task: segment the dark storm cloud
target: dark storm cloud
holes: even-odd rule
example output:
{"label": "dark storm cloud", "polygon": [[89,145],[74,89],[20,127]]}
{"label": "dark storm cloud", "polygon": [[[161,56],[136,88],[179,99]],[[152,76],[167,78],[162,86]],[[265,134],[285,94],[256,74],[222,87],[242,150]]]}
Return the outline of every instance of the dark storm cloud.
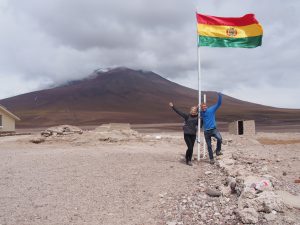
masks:
{"label": "dark storm cloud", "polygon": [[6,97],[74,79],[84,77],[99,67],[124,66],[140,69],[152,70],[170,79],[193,88],[197,88],[197,60],[195,14],[196,8],[203,13],[221,16],[241,16],[249,12],[255,13],[257,18],[262,24],[264,28],[263,46],[255,49],[225,49],[201,48],[201,55],[203,82],[204,89],[221,91],[227,94],[250,101],[271,105],[300,108],[300,101],[295,99],[295,95],[300,95],[297,85],[300,80],[298,73],[300,66],[297,62],[299,57],[299,48],[297,44],[300,37],[300,33],[296,28],[300,17],[297,12],[300,2],[295,0],[286,1],[276,0],[271,2],[266,0],[241,1],[235,0],[188,1],[174,0],[132,0],[128,1],[110,0],[29,0],[25,1],[13,0],[0,0],[0,30],[1,34],[0,49],[0,82],[7,82],[7,87],[0,89],[0,98]]}

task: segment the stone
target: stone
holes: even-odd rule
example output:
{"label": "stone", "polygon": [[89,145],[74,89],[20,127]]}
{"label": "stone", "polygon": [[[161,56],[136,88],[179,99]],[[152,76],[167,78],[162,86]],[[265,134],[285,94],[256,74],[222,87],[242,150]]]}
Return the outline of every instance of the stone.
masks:
{"label": "stone", "polygon": [[229,186],[230,186],[231,192],[234,193],[236,192],[236,182],[234,181],[232,181]]}
{"label": "stone", "polygon": [[232,157],[234,160],[238,160],[238,155],[234,153],[232,153]]}
{"label": "stone", "polygon": [[230,176],[226,178],[226,186],[227,184],[230,188],[232,193],[235,193],[236,192],[236,188],[237,184],[236,183],[236,179],[232,177],[231,178]]}
{"label": "stone", "polygon": [[226,215],[225,218],[225,220],[230,220],[231,218],[231,216],[230,215]]}
{"label": "stone", "polygon": [[206,194],[212,197],[220,197],[222,193],[219,191],[215,189],[209,188],[208,187],[205,191]]}
{"label": "stone", "polygon": [[263,166],[265,167],[262,167],[261,171],[263,172],[267,172],[268,171],[268,167],[267,166]]}
{"label": "stone", "polygon": [[283,171],[283,176],[286,176],[287,174],[287,172]]}
{"label": "stone", "polygon": [[231,191],[229,187],[227,186],[222,186],[221,189],[222,195],[225,196],[230,196],[232,192]]}
{"label": "stone", "polygon": [[284,205],[280,197],[277,195],[272,191],[265,191],[257,195],[257,197],[252,199],[239,199],[239,207],[246,208],[244,207],[249,207],[254,208],[257,212],[261,212],[270,213],[274,210],[278,212],[283,212],[284,208]]}
{"label": "stone", "polygon": [[293,208],[300,209],[300,196],[296,196],[289,193],[290,192],[282,191],[276,191],[276,192],[278,195],[282,200],[284,204],[288,206]]}
{"label": "stone", "polygon": [[213,173],[211,171],[207,171],[206,170],[205,175],[209,175]]}
{"label": "stone", "polygon": [[33,138],[29,141],[35,144],[39,144],[45,142],[45,138],[43,137],[35,137]]}
{"label": "stone", "polygon": [[265,214],[264,217],[268,222],[276,220],[277,216],[276,215],[272,213],[267,213],[269,214]]}
{"label": "stone", "polygon": [[230,166],[234,165],[235,161],[236,160],[230,159],[223,159],[223,161],[226,166]]}
{"label": "stone", "polygon": [[245,187],[241,194],[239,200],[248,199],[254,199],[256,197],[255,190],[256,189],[246,187],[246,189]]}
{"label": "stone", "polygon": [[222,143],[224,145],[228,145],[234,141],[231,139],[226,139],[228,140],[223,140]]}
{"label": "stone", "polygon": [[270,212],[274,211],[279,212],[283,212],[284,210],[284,204],[281,198],[273,192],[269,191],[261,194],[258,198],[261,201],[263,201],[264,212]]}
{"label": "stone", "polygon": [[254,208],[246,208],[244,209],[238,211],[238,212],[241,219],[243,223],[250,224],[256,224],[258,221],[259,214],[257,212]]}
{"label": "stone", "polygon": [[165,224],[170,225],[177,225],[177,222],[171,221],[169,221]]}
{"label": "stone", "polygon": [[41,135],[45,137],[48,137],[52,135],[52,132],[47,130],[42,132],[41,131]]}

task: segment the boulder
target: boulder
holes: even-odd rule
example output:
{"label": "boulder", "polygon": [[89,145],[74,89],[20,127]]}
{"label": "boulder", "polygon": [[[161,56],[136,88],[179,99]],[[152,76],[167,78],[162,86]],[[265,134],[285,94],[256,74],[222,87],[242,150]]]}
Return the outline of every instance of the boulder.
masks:
{"label": "boulder", "polygon": [[264,217],[268,222],[275,221],[277,218],[276,214],[272,213],[267,213],[269,214],[265,214]]}
{"label": "boulder", "polygon": [[33,138],[29,141],[35,144],[39,144],[45,142],[45,138],[43,137],[35,137]]}
{"label": "boulder", "polygon": [[95,134],[97,138],[99,141],[112,142],[126,141],[130,140],[134,140],[141,137],[141,136],[137,131],[130,129],[130,124],[105,124],[101,126],[100,126],[95,129]]}
{"label": "boulder", "polygon": [[257,198],[253,199],[253,206],[254,204],[257,208],[256,210],[259,212],[271,213],[273,210],[277,212],[283,212],[284,210],[284,205],[282,200],[275,192],[271,191],[265,191],[261,193],[259,193]]}
{"label": "boulder", "polygon": [[205,193],[210,196],[213,197],[219,197],[223,194],[218,190],[210,188],[206,188]]}
{"label": "boulder", "polygon": [[288,192],[284,191],[276,191],[276,192],[283,202],[283,203],[289,207],[293,208],[300,209],[300,196],[298,195],[293,195]]}
{"label": "boulder", "polygon": [[283,212],[284,209],[284,205],[280,197],[277,195],[272,191],[267,191],[257,194],[256,194],[252,192],[246,192],[244,191],[241,195],[238,201],[238,207],[242,209],[247,208],[254,208],[257,212],[261,212],[268,213],[272,212],[273,210],[279,212]]}
{"label": "boulder", "polygon": [[244,208],[246,209],[239,210],[238,213],[241,219],[244,224],[254,224],[258,223],[258,219],[259,215],[255,209],[253,208]]}

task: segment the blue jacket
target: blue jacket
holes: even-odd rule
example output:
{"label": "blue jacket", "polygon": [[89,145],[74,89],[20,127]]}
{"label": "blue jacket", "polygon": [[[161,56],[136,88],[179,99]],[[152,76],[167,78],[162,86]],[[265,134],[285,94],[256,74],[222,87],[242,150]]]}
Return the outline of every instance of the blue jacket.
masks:
{"label": "blue jacket", "polygon": [[216,104],[209,107],[208,107],[206,111],[201,111],[201,114],[200,114],[203,121],[203,125],[204,131],[210,130],[211,129],[216,128],[215,113],[220,106],[221,106],[222,102],[222,94],[220,93],[218,93],[218,102]]}

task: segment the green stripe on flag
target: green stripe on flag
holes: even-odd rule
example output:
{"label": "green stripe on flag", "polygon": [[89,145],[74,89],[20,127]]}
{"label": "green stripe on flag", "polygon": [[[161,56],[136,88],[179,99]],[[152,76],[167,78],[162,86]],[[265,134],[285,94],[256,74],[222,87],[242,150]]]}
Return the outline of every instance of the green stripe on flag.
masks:
{"label": "green stripe on flag", "polygon": [[198,46],[220,47],[228,47],[247,48],[254,48],[258,46],[261,46],[262,42],[262,36],[258,36],[243,38],[223,38],[213,37],[203,36],[199,36],[198,42]]}

